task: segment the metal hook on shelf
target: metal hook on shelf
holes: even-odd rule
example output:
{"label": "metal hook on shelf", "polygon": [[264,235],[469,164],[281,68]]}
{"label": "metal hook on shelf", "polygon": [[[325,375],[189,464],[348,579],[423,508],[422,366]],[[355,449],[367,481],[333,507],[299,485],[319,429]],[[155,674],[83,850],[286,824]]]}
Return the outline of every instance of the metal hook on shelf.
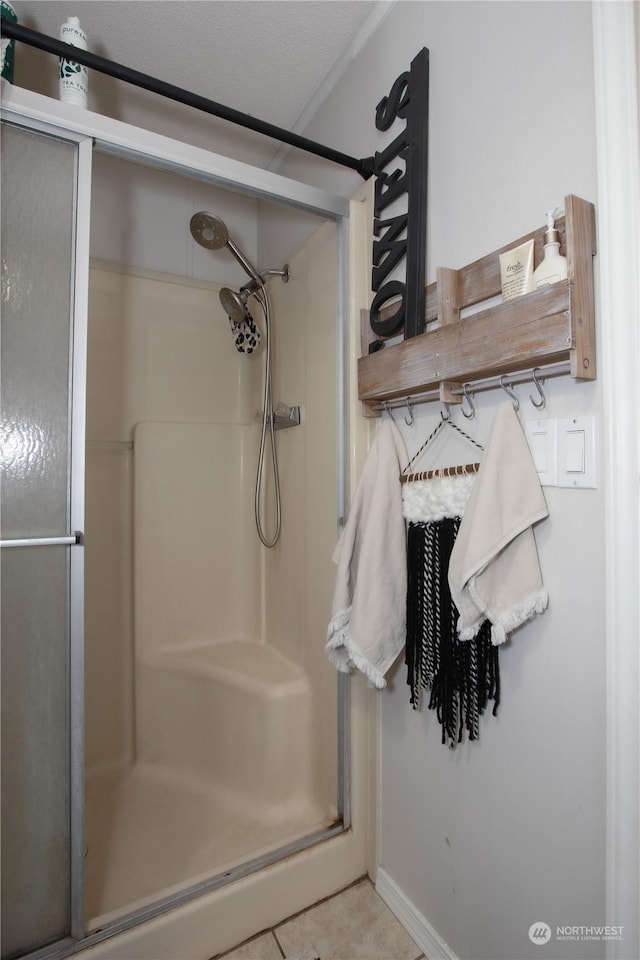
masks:
{"label": "metal hook on shelf", "polygon": [[446,422],[451,420],[451,413],[450,406],[448,402],[442,401],[446,411],[446,415],[441,411],[440,415],[441,415],[442,420]]}
{"label": "metal hook on shelf", "polygon": [[540,367],[535,367],[532,371],[533,382],[539,394],[539,399],[535,399],[530,393],[529,398],[534,407],[541,410],[546,404],[546,398],[542,388],[543,380],[538,378],[538,374],[540,371]]}
{"label": "metal hook on shelf", "polygon": [[389,401],[385,400],[384,402],[383,400],[382,406],[389,416],[394,423],[396,422],[392,412],[392,409],[390,405]]}
{"label": "metal hook on shelf", "polygon": [[404,416],[404,421],[407,426],[413,426],[415,422],[415,419],[411,402],[411,398],[409,395],[406,399],[406,404],[409,417]]}
{"label": "metal hook on shelf", "polygon": [[519,400],[517,396],[513,390],[508,382],[505,382],[506,378],[503,374],[499,379],[499,383],[502,388],[508,395],[511,399],[516,413],[519,409]]}
{"label": "metal hook on shelf", "polygon": [[473,419],[475,416],[475,407],[472,400],[473,394],[469,394],[469,383],[462,384],[462,390],[463,396],[466,400],[469,406],[469,411],[465,410],[464,403],[464,399],[461,405],[461,412],[466,419]]}

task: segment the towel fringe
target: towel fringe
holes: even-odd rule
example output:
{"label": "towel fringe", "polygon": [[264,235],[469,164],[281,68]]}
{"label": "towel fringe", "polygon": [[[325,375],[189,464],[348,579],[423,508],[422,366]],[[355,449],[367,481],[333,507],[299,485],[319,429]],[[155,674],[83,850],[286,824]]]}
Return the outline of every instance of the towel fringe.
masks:
{"label": "towel fringe", "polygon": [[547,589],[543,587],[538,593],[511,610],[499,615],[494,619],[493,615],[489,614],[492,624],[491,637],[493,645],[499,645],[505,642],[511,632],[524,623],[532,619],[535,614],[544,612],[547,608],[549,599]]}
{"label": "towel fringe", "polygon": [[387,685],[384,676],[360,653],[354,648],[350,634],[350,616],[351,612],[350,608],[340,612],[333,617],[329,625],[325,650],[326,655],[339,672],[351,673],[354,668],[364,674],[370,684],[378,689],[384,689]]}

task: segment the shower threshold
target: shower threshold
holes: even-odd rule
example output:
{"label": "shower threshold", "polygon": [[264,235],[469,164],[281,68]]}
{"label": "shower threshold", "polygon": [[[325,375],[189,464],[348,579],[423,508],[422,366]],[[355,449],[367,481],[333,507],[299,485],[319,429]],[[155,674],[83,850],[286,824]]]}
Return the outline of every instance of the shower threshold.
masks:
{"label": "shower threshold", "polygon": [[112,934],[149,918],[342,831],[342,821],[325,817],[315,804],[303,801],[295,811],[289,808],[283,816],[260,817],[256,811],[238,805],[237,799],[215,791],[210,783],[160,765],[137,764],[124,773],[88,777],[85,872],[87,935],[108,929]]}

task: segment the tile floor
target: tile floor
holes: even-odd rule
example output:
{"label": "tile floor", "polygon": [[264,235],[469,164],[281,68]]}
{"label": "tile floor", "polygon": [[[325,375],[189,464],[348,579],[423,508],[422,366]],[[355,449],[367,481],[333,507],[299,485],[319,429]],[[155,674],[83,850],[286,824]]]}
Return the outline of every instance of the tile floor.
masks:
{"label": "tile floor", "polygon": [[337,894],[314,905],[302,912],[219,957],[214,960],[331,960],[422,960],[424,955],[376,892],[370,880],[365,877]]}

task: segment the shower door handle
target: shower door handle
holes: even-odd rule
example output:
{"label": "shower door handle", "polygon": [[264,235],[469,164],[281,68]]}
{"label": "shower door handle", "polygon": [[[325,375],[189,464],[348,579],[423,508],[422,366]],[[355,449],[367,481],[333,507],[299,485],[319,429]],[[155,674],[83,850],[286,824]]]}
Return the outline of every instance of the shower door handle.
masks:
{"label": "shower door handle", "polygon": [[49,537],[0,540],[0,547],[4,548],[42,546],[72,545],[83,545],[84,540],[82,531],[76,531],[74,535],[62,537]]}

